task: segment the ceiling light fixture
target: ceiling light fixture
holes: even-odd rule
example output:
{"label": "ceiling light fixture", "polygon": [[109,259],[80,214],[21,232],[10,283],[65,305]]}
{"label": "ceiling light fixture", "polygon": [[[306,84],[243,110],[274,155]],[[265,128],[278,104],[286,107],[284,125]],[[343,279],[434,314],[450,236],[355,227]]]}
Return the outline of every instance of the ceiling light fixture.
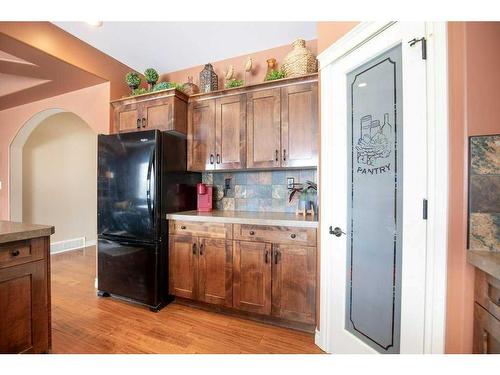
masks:
{"label": "ceiling light fixture", "polygon": [[103,23],[102,21],[92,21],[88,22],[85,22],[89,25],[95,27],[100,27],[104,24]]}

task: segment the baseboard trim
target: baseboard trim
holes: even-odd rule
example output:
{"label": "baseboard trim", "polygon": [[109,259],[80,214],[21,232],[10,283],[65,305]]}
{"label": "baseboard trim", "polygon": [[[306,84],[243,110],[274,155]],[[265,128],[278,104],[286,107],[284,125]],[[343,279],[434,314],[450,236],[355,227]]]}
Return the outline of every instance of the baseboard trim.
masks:
{"label": "baseboard trim", "polygon": [[50,244],[50,254],[56,254],[74,250],[96,245],[98,241],[94,240],[87,241],[85,237],[80,237],[56,242]]}

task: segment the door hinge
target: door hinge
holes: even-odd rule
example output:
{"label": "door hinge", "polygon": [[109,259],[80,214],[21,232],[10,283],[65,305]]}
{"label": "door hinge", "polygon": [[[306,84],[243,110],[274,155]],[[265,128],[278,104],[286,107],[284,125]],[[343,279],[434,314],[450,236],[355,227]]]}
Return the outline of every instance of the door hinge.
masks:
{"label": "door hinge", "polygon": [[425,60],[427,59],[427,51],[426,38],[424,37],[420,38],[414,38],[410,41],[408,42],[411,48],[412,47],[416,44],[416,43],[421,42],[422,54],[422,59]]}
{"label": "door hinge", "polygon": [[423,219],[426,220],[427,220],[428,216],[428,201],[427,199],[423,199]]}

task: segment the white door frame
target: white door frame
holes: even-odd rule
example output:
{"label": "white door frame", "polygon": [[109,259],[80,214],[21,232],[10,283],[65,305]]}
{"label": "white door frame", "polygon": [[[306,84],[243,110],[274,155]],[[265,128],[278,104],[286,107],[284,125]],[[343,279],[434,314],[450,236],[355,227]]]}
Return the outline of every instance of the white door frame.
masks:
{"label": "white door frame", "polygon": [[[427,55],[427,106],[428,180],[427,184],[428,194],[428,217],[426,267],[424,341],[422,345],[422,353],[444,353],[445,345],[446,307],[448,198],[448,83],[447,60],[447,25],[444,21],[435,23],[426,23]],[[320,217],[321,235],[320,300],[320,327],[316,332],[315,343],[327,352],[331,352],[329,335],[332,318],[331,297],[332,293],[331,256],[326,245],[328,233],[327,228],[334,223],[321,222]],[[395,22],[363,22],[356,27],[318,56],[320,70],[342,57],[390,27]],[[321,75],[321,98],[323,104],[335,99],[327,88],[333,85],[329,75]],[[328,127],[332,120],[331,106],[321,104],[321,128]],[[321,187],[321,163],[318,174]]]}

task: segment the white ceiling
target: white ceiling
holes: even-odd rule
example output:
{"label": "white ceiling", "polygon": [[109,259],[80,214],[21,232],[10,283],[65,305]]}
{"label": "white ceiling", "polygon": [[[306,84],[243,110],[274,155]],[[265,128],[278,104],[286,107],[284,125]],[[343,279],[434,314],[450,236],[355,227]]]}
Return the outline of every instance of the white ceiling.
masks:
{"label": "white ceiling", "polygon": [[136,70],[143,73],[146,68],[153,67],[161,74],[232,57],[288,44],[298,37],[308,40],[316,38],[316,22],[103,22],[102,27],[94,27],[82,22],[53,22],[58,26],[98,49]]}

